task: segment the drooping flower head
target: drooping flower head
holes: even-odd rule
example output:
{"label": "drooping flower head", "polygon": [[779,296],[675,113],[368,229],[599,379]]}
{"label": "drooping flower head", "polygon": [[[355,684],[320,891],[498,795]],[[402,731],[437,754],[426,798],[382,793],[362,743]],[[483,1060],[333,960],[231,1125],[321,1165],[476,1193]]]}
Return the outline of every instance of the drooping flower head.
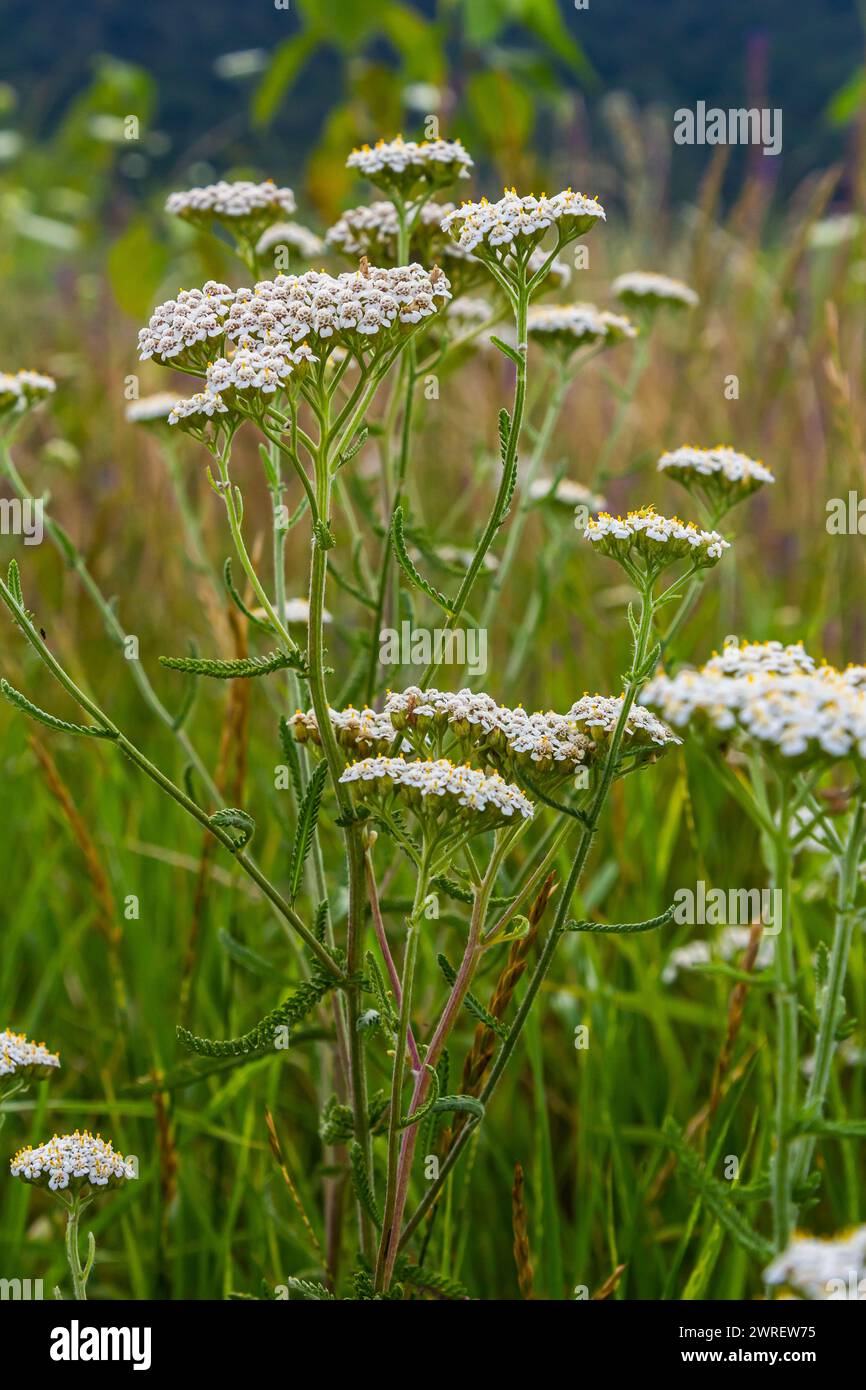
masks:
{"label": "drooping flower head", "polygon": [[74,1195],[93,1196],[100,1190],[118,1187],[124,1182],[137,1177],[134,1164],[115,1151],[111,1142],[89,1132],[76,1130],[73,1134],[58,1136],[36,1147],[28,1146],[19,1150],[11,1161],[11,1173],[28,1183],[55,1191],[68,1191]]}
{"label": "drooping flower head", "polygon": [[616,278],[611,287],[612,293],[626,305],[635,309],[643,309],[652,312],[660,307],[685,308],[695,307],[699,302],[698,294],[682,281],[654,272],[635,271],[623,274]]}
{"label": "drooping flower head", "polygon": [[458,766],[446,758],[434,761],[406,760],[400,756],[366,758],[347,767],[339,780],[349,785],[356,798],[362,802],[387,806],[395,802],[414,813],[430,833],[450,839],[474,834],[531,819],[534,806],[518,787],[508,783],[498,774],[487,775],[469,766]]}
{"label": "drooping flower head", "polygon": [[590,304],[534,306],[529,313],[527,329],[530,340],[567,360],[579,348],[594,346],[610,347],[626,339],[634,339],[639,331],[626,317],[601,310]]}
{"label": "drooping flower head", "polygon": [[19,1081],[29,1082],[43,1079],[60,1066],[59,1054],[53,1053],[46,1048],[45,1044],[32,1042],[23,1033],[19,1034],[7,1029],[0,1033],[0,1085],[4,1078],[14,1078]]}
{"label": "drooping flower head", "polygon": [[399,135],[391,141],[380,140],[373,146],[365,145],[352,151],[347,160],[347,167],[356,170],[376,186],[388,194],[410,200],[421,194],[445,187],[460,179],[468,178],[473,161],[459,140],[452,141],[441,139],[418,142],[405,140]]}
{"label": "drooping flower head", "polygon": [[0,372],[0,419],[21,414],[37,405],[56,391],[56,383],[51,377],[28,369],[23,369],[16,373]]}
{"label": "drooping flower head", "polygon": [[764,464],[728,446],[721,445],[708,449],[686,445],[663,454],[658,463],[658,470],[674,478],[691,493],[702,499],[714,515],[720,515],[765,485],[775,483],[774,475]]}
{"label": "drooping flower head", "polygon": [[170,194],[165,205],[167,212],[197,225],[209,228],[216,222],[227,228],[240,239],[254,243],[272,223],[284,220],[296,211],[296,201],[292,189],[279,187],[271,180],[260,183],[245,181],[230,182],[222,180],[216,183]]}
{"label": "drooping flower head", "polygon": [[655,577],[670,564],[687,559],[694,569],[715,565],[730,545],[718,532],[705,530],[692,523],[662,516],[649,506],[618,517],[605,512],[589,520],[583,536],[601,551],[619,562],[631,576]]}

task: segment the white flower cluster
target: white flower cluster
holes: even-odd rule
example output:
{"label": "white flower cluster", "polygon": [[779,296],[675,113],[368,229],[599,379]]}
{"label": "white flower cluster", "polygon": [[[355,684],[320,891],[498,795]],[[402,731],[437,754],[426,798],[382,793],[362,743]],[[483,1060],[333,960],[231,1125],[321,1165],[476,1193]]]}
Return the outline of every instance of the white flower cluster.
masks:
{"label": "white flower cluster", "polygon": [[279,222],[273,224],[264,231],[256,245],[256,254],[261,257],[279,247],[285,246],[302,260],[313,261],[321,257],[325,250],[325,244],[313,231],[302,224],[294,222]]}
{"label": "white flower cluster", "polygon": [[360,270],[335,277],[314,271],[259,282],[253,289],[233,289],[212,280],[199,290],[184,291],[155,310],[147,326],[138,333],[141,360],[152,358],[206,378],[206,391],[174,405],[168,423],[192,419],[198,425],[201,419],[227,411],[226,394],[252,391],[268,395],[284,387],[294,372],[318,360],[313,345],[323,355],[341,345],[357,353],[370,346],[378,336],[377,347],[388,348],[394,332],[419,323],[436,312],[450,297],[449,279],[435,266],[429,273],[419,265],[377,270],[362,262]]}
{"label": "white flower cluster", "polygon": [[603,512],[588,521],[584,536],[610,557],[631,564],[642,560],[652,567],[689,557],[695,567],[715,564],[730,545],[718,532],[704,530],[693,523],[660,516],[652,506],[629,512],[626,516],[616,516]]}
{"label": "white flower cluster", "polygon": [[775,483],[774,475],[761,461],[755,460],[729,446],[720,445],[709,449],[686,445],[661,455],[657,469],[673,477],[688,489],[704,493],[711,501],[718,499],[732,503],[750,495],[763,485]]}
{"label": "white flower cluster", "polygon": [[438,311],[437,300],[444,302],[451,298],[448,278],[435,266],[429,273],[417,263],[397,268],[374,268],[362,262],[361,269],[334,277],[324,272],[310,271],[301,276],[278,276],[272,281],[259,282],[253,290],[239,290],[226,320],[226,336],[235,341],[253,338],[268,342],[298,342],[311,336],[323,342],[342,340],[351,344],[389,331],[397,324],[407,326],[416,324]]}
{"label": "white flower cluster", "polygon": [[56,1191],[71,1187],[77,1191],[84,1187],[103,1188],[136,1177],[135,1166],[114,1150],[112,1144],[86,1130],[82,1132],[76,1130],[72,1135],[55,1136],[49,1141],[36,1147],[29,1146],[20,1150],[11,1161],[12,1175]]}
{"label": "white flower cluster", "polygon": [[[286,599],[283,610],[282,617],[284,623],[289,624],[307,625],[309,618],[309,600],[305,597],[291,597]],[[254,617],[262,621],[268,621],[268,616],[265,608],[257,608],[252,611]],[[322,612],[323,623],[328,624],[332,622],[332,614],[323,607]]]}
{"label": "white flower cluster", "polygon": [[595,199],[569,189],[551,196],[519,196],[513,188],[506,191],[501,199],[492,203],[485,198],[478,202],[466,202],[443,218],[442,226],[464,250],[472,252],[481,246],[494,250],[501,247],[512,249],[518,240],[538,243],[551,226],[556,226],[564,243],[584,233],[599,220],[605,220],[604,208]]}
{"label": "white flower cluster", "polygon": [[[612,735],[619,721],[623,703],[623,696],[608,696],[597,694],[586,694],[572,705],[567,717],[590,731],[595,738]],[[653,744],[661,747],[680,744],[681,740],[661,721],[641,706],[633,705],[627,717],[624,734],[625,743]]]}
{"label": "white flower cluster", "polygon": [[517,786],[508,783],[498,774],[489,775],[468,766],[456,765],[446,758],[433,761],[407,761],[401,757],[377,757],[365,759],[346,768],[340,778],[340,782],[352,784],[371,784],[374,795],[394,791],[408,793],[409,804],[425,809],[423,804],[429,799],[436,801],[447,798],[446,811],[449,803],[455,808],[463,808],[471,812],[486,813],[496,822],[510,821],[516,816],[526,819],[532,818],[533,806]]}
{"label": "white flower cluster", "polygon": [[866,1296],[866,1224],[828,1239],[796,1234],[786,1249],[776,1257],[764,1271],[763,1280],[770,1286],[785,1285],[801,1293],[805,1298],[816,1301],[853,1299],[862,1301]]}
{"label": "white flower cluster", "polygon": [[173,425],[187,421],[194,430],[203,428],[207,421],[217,415],[228,413],[228,408],[220,395],[209,391],[196,392],[190,397],[176,400],[168,417],[168,424]]}
{"label": "white flower cluster", "polygon": [[757,674],[772,674],[784,676],[800,673],[812,673],[815,669],[815,659],[805,651],[802,641],[784,646],[780,641],[772,640],[761,643],[744,641],[738,644],[733,641],[726,643],[721,653],[714,653],[703,669],[705,673],[732,676],[745,676]]}
{"label": "white flower cluster", "polygon": [[478,751],[505,760],[512,757],[517,765],[534,763],[543,771],[561,770],[568,773],[585,761],[593,746],[591,740],[582,734],[576,722],[552,711],[529,713],[520,706],[513,709],[500,705],[488,695],[465,689],[455,693],[409,687],[405,692],[390,693],[384,709],[394,728],[400,730],[441,731],[447,728]]}
{"label": "white flower cluster", "polygon": [[[330,709],[329,713],[332,726],[341,746],[365,753],[384,753],[391,747],[398,734],[387,715],[366,707],[358,710],[350,706],[341,711]],[[290,722],[296,739],[301,743],[310,740],[320,747],[321,743],[317,718],[313,710],[303,711],[298,709]]]}
{"label": "white flower cluster", "polygon": [[627,303],[654,305],[662,303],[692,307],[699,303],[699,295],[682,281],[654,272],[646,272],[636,271],[623,274],[616,278],[611,287],[613,294]]}
{"label": "white flower cluster", "polygon": [[355,170],[378,186],[408,195],[420,187],[441,187],[459,178],[467,178],[474,162],[459,140],[451,141],[440,139],[419,142],[405,141],[399,136],[389,141],[381,139],[372,147],[366,144],[352,151],[347,160],[347,167]]}
{"label": "white flower cluster", "polygon": [[16,373],[0,372],[0,414],[16,412],[20,413],[36,404],[55,391],[56,384],[53,378],[29,369],[23,369]]}
{"label": "white flower cluster", "polygon": [[453,300],[448,309],[448,321],[457,322],[468,327],[480,325],[490,320],[494,312],[491,303],[479,297],[462,296]]}
{"label": "white flower cluster", "polygon": [[141,329],[138,336],[139,356],[142,361],[155,357],[164,363],[187,355],[189,351],[212,339],[222,338],[225,333],[225,320],[236,293],[227,285],[209,280],[202,289],[181,290],[176,299],[172,299],[157,307],[145,328]]}
{"label": "white flower cluster", "polygon": [[541,476],[533,480],[528,489],[528,495],[531,500],[555,502],[567,507],[585,506],[590,512],[602,511],[608,506],[604,497],[594,493],[581,482],[564,477],[557,479]]}
{"label": "white flower cluster", "polygon": [[[715,958],[727,962],[747,949],[750,937],[750,927],[732,925],[724,928],[716,942],[712,942],[702,939],[694,939],[671,952],[660,976],[663,983],[672,983],[681,971],[692,970],[710,964]],[[754,963],[754,970],[759,971],[767,969],[773,963],[775,946],[774,937],[762,934]]]}
{"label": "white flower cluster", "polygon": [[42,1073],[43,1069],[60,1068],[59,1055],[49,1051],[43,1043],[35,1043],[27,1039],[26,1035],[14,1033],[7,1029],[0,1033],[0,1077],[26,1072],[32,1075]]}
{"label": "white flower cluster", "polygon": [[804,762],[866,757],[866,690],[845,673],[825,664],[814,671],[808,668],[809,659],[800,647],[773,650],[764,665],[757,644],[744,662],[733,661],[732,672],[726,675],[723,655],[700,670],[684,669],[672,677],[660,673],[645,689],[641,701],[658,709],[676,729],[692,725],[725,734],[736,733],[761,750]]}
{"label": "white flower cluster", "polygon": [[270,180],[260,183],[245,181],[230,182],[222,180],[216,183],[170,194],[165,205],[167,212],[187,220],[206,223],[213,219],[235,224],[264,225],[275,217],[282,218],[295,212],[296,202],[293,191],[285,187],[278,187]]}
{"label": "white flower cluster", "polygon": [[216,397],[226,392],[255,390],[267,394],[272,394],[283,387],[296,368],[318,361],[306,342],[294,345],[283,343],[265,343],[238,348],[230,358],[222,357],[209,364],[206,373],[207,391]]}
{"label": "white flower cluster", "polygon": [[529,336],[542,344],[549,344],[559,350],[569,353],[579,347],[602,343],[608,346],[637,337],[637,330],[627,317],[602,310],[591,304],[533,306],[529,314],[527,328]]}
{"label": "white flower cluster", "polygon": [[141,398],[128,404],[125,411],[125,417],[128,423],[145,424],[167,420],[172,411],[176,401],[176,395],[172,392],[159,392]]}
{"label": "white flower cluster", "polygon": [[[388,256],[395,252],[399,228],[398,212],[394,204],[385,199],[345,211],[325,234],[325,242],[348,256],[375,255],[383,253]],[[441,233],[441,221],[446,214],[454,210],[454,204],[428,202],[422,208],[417,222],[416,236],[430,232]],[[441,234],[438,238],[444,248],[446,243]]]}

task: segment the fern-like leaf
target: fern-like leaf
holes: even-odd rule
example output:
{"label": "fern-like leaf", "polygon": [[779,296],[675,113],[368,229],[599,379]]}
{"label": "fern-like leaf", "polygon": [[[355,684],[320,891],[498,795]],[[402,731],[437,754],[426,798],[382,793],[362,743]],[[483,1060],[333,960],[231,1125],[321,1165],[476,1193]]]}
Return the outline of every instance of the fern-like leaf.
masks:
{"label": "fern-like leaf", "polygon": [[63,720],[39,708],[4,679],[0,679],[0,693],[11,704],[37,721],[56,731],[77,735],[111,740],[117,737],[116,732],[89,725],[80,725]]}
{"label": "fern-like leaf", "polygon": [[421,574],[409,556],[405,541],[403,509],[399,506],[395,508],[392,520],[392,538],[395,555],[406,576],[415,587],[425,594],[447,614],[451,617],[453,609],[453,601],[430,584]]}
{"label": "fern-like leaf", "polygon": [[160,662],[164,667],[196,676],[204,676],[220,679],[238,679],[259,677],[284,669],[292,669],[303,673],[307,670],[304,655],[299,652],[289,654],[281,651],[273,651],[264,655],[230,660],[222,660],[193,657],[159,657]]}
{"label": "fern-like leaf", "polygon": [[359,1204],[376,1227],[381,1228],[382,1220],[375,1198],[370,1180],[362,1147],[358,1142],[353,1140],[349,1148],[349,1160],[353,1185]]}
{"label": "fern-like leaf", "polygon": [[289,873],[289,901],[293,904],[300,889],[304,865],[311,849],[316,829],[325,780],[328,773],[327,763],[323,761],[316,766],[311,776],[298,812],[298,817]]}
{"label": "fern-like leaf", "polygon": [[300,985],[289,998],[259,1021],[253,1029],[238,1038],[219,1040],[196,1036],[182,1026],[177,1026],[177,1037],[183,1047],[200,1056],[218,1057],[245,1056],[251,1054],[265,1054],[274,1048],[278,1030],[291,1029],[316,1007],[331,989],[336,988],[338,982],[331,976],[316,970],[309,980]]}
{"label": "fern-like leaf", "polygon": [[210,824],[215,827],[230,830],[236,830],[240,833],[234,842],[237,849],[243,849],[251,840],[255,832],[255,821],[248,813],[239,808],[222,808],[210,817]]}
{"label": "fern-like leaf", "polygon": [[570,920],[562,926],[562,932],[585,932],[605,934],[628,934],[644,932],[657,929],[667,924],[672,918],[676,909],[676,904],[672,904],[663,913],[655,917],[637,923],[617,924],[600,923],[592,921],[578,921]]}

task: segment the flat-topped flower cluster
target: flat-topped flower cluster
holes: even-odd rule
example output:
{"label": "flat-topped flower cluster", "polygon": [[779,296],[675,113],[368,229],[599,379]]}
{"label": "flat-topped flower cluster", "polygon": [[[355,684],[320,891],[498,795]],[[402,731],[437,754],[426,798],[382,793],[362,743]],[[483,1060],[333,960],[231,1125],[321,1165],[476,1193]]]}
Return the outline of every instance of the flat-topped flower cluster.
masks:
{"label": "flat-topped flower cluster", "polygon": [[445,186],[460,178],[467,178],[473,165],[472,159],[459,140],[438,139],[421,141],[406,141],[399,135],[391,140],[380,139],[374,146],[366,144],[352,151],[346,162],[347,167],[355,170],[379,187],[407,198],[418,192]]}
{"label": "flat-topped flower cluster", "polygon": [[727,508],[749,496],[763,486],[776,482],[773,473],[760,460],[755,460],[730,446],[720,445],[708,449],[685,445],[674,450],[665,452],[658,461],[658,470],[672,477],[688,490],[703,495],[711,506],[720,501]]}
{"label": "flat-topped flower cluster", "polygon": [[165,206],[168,213],[198,224],[208,225],[215,220],[237,227],[247,236],[260,232],[277,218],[285,218],[296,211],[295,193],[289,188],[276,186],[272,180],[261,182],[221,180],[212,184],[174,192],[168,196]]}
{"label": "flat-topped flower cluster", "polygon": [[484,251],[512,250],[519,241],[522,245],[536,246],[551,227],[556,227],[561,244],[572,240],[591,228],[597,221],[606,219],[604,209],[597,200],[569,188],[550,197],[544,194],[520,196],[514,189],[506,190],[502,198],[492,203],[485,198],[478,202],[466,202],[443,218],[442,226],[463,249],[472,252],[480,248]]}
{"label": "flat-topped flower cluster", "polygon": [[418,814],[448,821],[460,817],[465,820],[468,812],[473,832],[522,819],[531,819],[535,807],[517,786],[508,783],[497,773],[488,775],[478,769],[453,763],[448,759],[408,761],[399,756],[368,758],[350,765],[341,775],[340,781],[350,785],[360,799],[387,799],[392,794]]}
{"label": "flat-topped flower cluster", "polygon": [[15,373],[0,372],[0,416],[13,413],[20,413],[30,408],[55,392],[56,384],[53,378],[29,369],[23,369]]}
{"label": "flat-topped flower cluster", "polygon": [[450,281],[436,266],[429,272],[417,264],[393,268],[373,268],[363,261],[359,271],[333,276],[313,270],[300,275],[282,275],[236,291],[211,280],[202,288],[182,292],[157,308],[139,335],[140,360],[154,359],[205,379],[212,407],[199,397],[174,409],[176,419],[204,411],[207,415],[224,410],[227,393],[272,392],[284,388],[294,374],[341,346],[355,355],[387,350],[397,337],[436,313],[450,298]]}
{"label": "flat-topped flower cluster", "polygon": [[[455,693],[409,686],[404,692],[389,693],[382,713],[369,708],[330,711],[332,726],[342,748],[363,754],[382,755],[398,746],[405,753],[428,758],[457,746],[461,754],[518,781],[528,778],[550,788],[576,773],[580,767],[590,767],[616,725],[622,708],[622,697],[583,695],[566,714],[504,707],[487,694],[466,689]],[[681,741],[651,712],[638,706],[632,708],[627,719],[622,749],[622,755],[656,753]],[[290,722],[297,739],[320,745],[320,735],[314,711],[298,711]]]}
{"label": "flat-topped flower cluster", "polygon": [[568,355],[579,347],[599,344],[611,346],[626,339],[636,338],[638,330],[627,317],[603,310],[591,304],[533,306],[528,317],[527,330],[530,338],[545,346],[549,346]]}
{"label": "flat-topped flower cluster", "polygon": [[664,517],[649,506],[628,513],[624,516],[615,516],[605,512],[589,519],[583,535],[605,554],[627,565],[642,562],[653,567],[689,557],[694,567],[705,567],[718,561],[730,544],[718,532],[705,530],[693,523]]}
{"label": "flat-topped flower cluster", "polygon": [[800,643],[786,648],[773,644],[750,644],[716,655],[703,669],[684,669],[672,677],[660,673],[643,691],[641,701],[659,710],[675,728],[691,727],[695,732],[738,737],[753,747],[791,762],[804,763],[866,758],[866,694],[860,666],[841,671],[827,664],[816,667]]}
{"label": "flat-topped flower cluster", "polygon": [[59,1055],[50,1051],[43,1043],[32,1042],[22,1033],[15,1033],[7,1029],[0,1033],[0,1077],[14,1075],[25,1075],[29,1079],[41,1079],[53,1069],[61,1067]]}
{"label": "flat-topped flower cluster", "polygon": [[76,1130],[73,1134],[58,1136],[36,1147],[28,1146],[19,1150],[11,1161],[11,1173],[29,1183],[46,1187],[53,1192],[67,1189],[78,1192],[118,1185],[137,1176],[134,1165],[115,1150],[111,1142],[89,1132]]}
{"label": "flat-topped flower cluster", "polygon": [[636,271],[623,273],[615,279],[611,288],[613,294],[625,303],[638,307],[656,307],[661,304],[680,307],[695,307],[700,301],[696,292],[680,280],[655,272]]}

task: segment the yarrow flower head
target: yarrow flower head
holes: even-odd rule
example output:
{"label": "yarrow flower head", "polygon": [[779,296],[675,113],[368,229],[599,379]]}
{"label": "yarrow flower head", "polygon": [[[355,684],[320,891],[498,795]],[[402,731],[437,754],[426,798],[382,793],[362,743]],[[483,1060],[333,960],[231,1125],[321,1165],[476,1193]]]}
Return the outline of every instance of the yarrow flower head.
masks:
{"label": "yarrow flower head", "polygon": [[[395,262],[398,252],[399,218],[393,202],[382,200],[346,211],[325,234],[326,243],[354,261],[364,255],[377,264]],[[487,278],[487,272],[479,260],[454,242],[442,229],[442,218],[454,209],[454,203],[427,202],[421,209],[412,231],[411,250],[425,264],[444,264],[455,294],[461,294]]]}
{"label": "yarrow flower head", "polygon": [[361,802],[388,803],[395,799],[412,811],[430,830],[448,838],[459,838],[460,834],[473,834],[530,819],[533,814],[533,805],[518,787],[508,783],[497,773],[488,775],[467,765],[459,766],[444,758],[434,761],[406,760],[401,757],[369,757],[346,768],[340,778]]}
{"label": "yarrow flower head", "polygon": [[7,1029],[0,1033],[0,1085],[4,1077],[13,1077],[21,1081],[31,1081],[44,1079],[55,1069],[60,1068],[60,1059],[58,1054],[50,1052],[43,1043],[36,1043],[27,1039],[26,1035],[15,1033]]}
{"label": "yarrow flower head", "polygon": [[728,649],[699,670],[683,669],[671,678],[662,672],[642,691],[641,702],[658,709],[675,728],[687,728],[699,736],[736,741],[775,762],[796,768],[830,763],[849,758],[860,764],[866,756],[866,690],[851,675],[824,664],[814,670],[801,644],[786,648],[775,642]]}
{"label": "yarrow flower head", "polygon": [[583,535],[603,553],[616,560],[632,575],[656,576],[668,565],[687,558],[695,569],[715,565],[730,544],[716,531],[707,531],[692,523],[662,516],[650,506],[618,517],[604,512],[590,519]]}
{"label": "yarrow flower head", "polygon": [[196,392],[190,397],[176,400],[168,417],[168,425],[178,425],[194,437],[203,440],[206,436],[209,423],[215,417],[229,414],[228,407],[220,395],[208,391]]}
{"label": "yarrow flower head", "polygon": [[[364,362],[398,344],[400,339],[439,311],[450,298],[449,280],[436,266],[429,272],[416,264],[388,269],[372,268],[364,260],[358,271],[335,276],[313,271],[259,282],[253,289],[234,290],[211,280],[200,290],[185,291],[157,308],[138,336],[141,361],[151,358],[205,379],[206,390],[185,403],[177,403],[168,422],[191,421],[196,430],[207,418],[231,408],[242,415],[258,415],[274,394],[302,382],[305,368],[342,348]],[[215,403],[211,408],[203,398],[209,395]]]}
{"label": "yarrow flower head", "polygon": [[271,223],[285,219],[296,211],[296,201],[292,189],[276,186],[272,179],[259,184],[249,181],[220,182],[170,194],[165,205],[167,212],[200,226],[209,227],[217,221],[247,242],[256,240]]}
{"label": "yarrow flower head", "polygon": [[520,196],[513,188],[497,201],[466,202],[443,218],[442,226],[464,250],[499,261],[536,249],[551,228],[556,230],[559,248],[580,236],[605,217],[604,209],[597,200],[569,189],[549,197],[545,194]]}
{"label": "yarrow flower head", "polygon": [[590,346],[610,347],[626,339],[634,339],[639,331],[626,317],[602,310],[591,304],[533,306],[528,317],[527,331],[531,340],[567,359],[579,348]]}
{"label": "yarrow flower head", "polygon": [[444,187],[460,179],[468,178],[474,162],[459,140],[451,141],[440,139],[418,142],[405,140],[399,135],[391,141],[380,140],[373,146],[365,145],[352,151],[347,160],[347,167],[356,170],[376,186],[387,193],[409,200],[420,193]]}
{"label": "yarrow flower head", "polygon": [[628,306],[653,310],[661,306],[680,308],[696,306],[699,302],[699,295],[682,281],[654,272],[635,271],[623,274],[616,278],[611,287],[612,293]]}
{"label": "yarrow flower head", "polygon": [[[282,614],[283,623],[302,625],[306,626],[309,620],[309,600],[303,596],[286,598]],[[263,608],[252,609],[252,616],[262,622],[268,622],[267,611]],[[323,623],[328,624],[332,622],[332,614],[324,607],[321,614]]]}
{"label": "yarrow flower head", "polygon": [[764,1282],[771,1286],[788,1286],[808,1300],[866,1300],[866,1224],[828,1239],[796,1234],[787,1246],[763,1272]]}
{"label": "yarrow flower head", "polygon": [[134,1164],[115,1151],[111,1142],[89,1132],[76,1130],[73,1134],[58,1136],[36,1147],[28,1146],[18,1151],[11,1162],[11,1173],[29,1184],[45,1187],[52,1191],[69,1191],[71,1195],[93,1196],[98,1190],[119,1187],[123,1182],[137,1177]]}
{"label": "yarrow flower head", "polygon": [[[389,692],[384,711],[347,709],[329,712],[333,728],[340,746],[364,756],[386,754],[398,745],[403,754],[429,760],[447,755],[531,788],[536,785],[550,790],[580,773],[581,790],[588,785],[582,774],[594,764],[600,747],[605,747],[622,708],[622,698],[585,695],[565,716],[552,710],[531,712],[499,705],[490,695],[466,689],[456,692],[410,687],[401,692]],[[639,708],[631,710],[624,743],[625,754],[644,752],[653,756],[680,740],[648,711]],[[315,713],[298,711],[291,724],[297,739],[318,746],[321,741]]]}
{"label": "yarrow flower head", "polygon": [[125,411],[125,417],[128,423],[147,425],[166,424],[178,397],[174,392],[158,392],[141,398],[128,404]]}
{"label": "yarrow flower head", "polygon": [[708,449],[685,445],[671,451],[665,452],[658,461],[658,470],[676,479],[690,492],[702,498],[713,513],[720,515],[765,485],[775,483],[774,474],[761,462],[753,459],[729,446],[721,445]]}
{"label": "yarrow flower head", "polygon": [[27,369],[23,369],[16,373],[0,372],[0,418],[20,414],[36,406],[48,396],[55,392],[56,386],[54,379],[46,375]]}
{"label": "yarrow flower head", "polygon": [[[273,251],[285,249],[298,260],[309,263],[319,259],[326,249],[324,241],[310,229],[302,224],[291,221],[274,223],[265,230],[256,244],[255,250],[258,257],[263,257]],[[283,271],[288,267],[282,266]]]}
{"label": "yarrow flower head", "polygon": [[725,643],[721,653],[714,653],[702,669],[705,673],[713,675],[742,676],[761,674],[784,676],[815,672],[816,661],[805,649],[802,641],[786,645],[774,640],[759,643],[746,641],[738,643],[732,640]]}
{"label": "yarrow flower head", "polygon": [[[617,772],[624,773],[653,762],[663,753],[681,743],[680,738],[658,718],[642,707],[633,705],[627,717],[620,747],[621,765]],[[600,750],[605,749],[617,727],[622,711],[624,697],[595,694],[586,694],[572,705],[567,717],[590,735]]]}

